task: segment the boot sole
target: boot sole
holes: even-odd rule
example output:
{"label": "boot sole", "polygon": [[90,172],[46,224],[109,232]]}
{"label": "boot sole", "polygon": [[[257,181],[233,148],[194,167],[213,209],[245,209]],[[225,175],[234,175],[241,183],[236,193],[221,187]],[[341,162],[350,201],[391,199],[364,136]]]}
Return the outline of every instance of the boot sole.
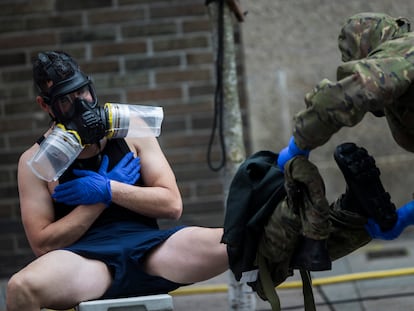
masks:
{"label": "boot sole", "polygon": [[391,202],[389,193],[386,192],[380,180],[380,171],[377,167],[374,159],[364,148],[360,147],[353,143],[344,143],[336,148],[334,154],[334,158],[346,181],[347,185],[347,192],[357,200],[362,208],[361,212],[370,218],[373,218],[380,226],[383,231],[391,229],[395,224],[397,217],[395,205]]}

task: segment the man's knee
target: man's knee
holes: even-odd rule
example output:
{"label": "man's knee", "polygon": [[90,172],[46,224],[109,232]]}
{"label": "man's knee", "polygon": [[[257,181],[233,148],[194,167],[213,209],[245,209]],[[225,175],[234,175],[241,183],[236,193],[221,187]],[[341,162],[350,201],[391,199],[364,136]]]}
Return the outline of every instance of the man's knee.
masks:
{"label": "man's knee", "polygon": [[15,296],[16,294],[17,293],[21,292],[25,285],[24,286],[25,283],[22,277],[19,274],[21,273],[17,273],[10,278],[7,284],[7,297],[10,298],[11,296]]}
{"label": "man's knee", "polygon": [[9,279],[7,287],[7,291],[12,293],[19,292],[17,293],[24,292],[30,292],[31,285],[31,281],[30,274],[26,273],[23,270],[15,274]]}
{"label": "man's knee", "polygon": [[35,300],[35,288],[34,284],[29,272],[28,274],[24,269],[11,277],[8,282],[7,287],[7,292],[6,297],[8,310],[17,310],[24,304],[32,304]]}

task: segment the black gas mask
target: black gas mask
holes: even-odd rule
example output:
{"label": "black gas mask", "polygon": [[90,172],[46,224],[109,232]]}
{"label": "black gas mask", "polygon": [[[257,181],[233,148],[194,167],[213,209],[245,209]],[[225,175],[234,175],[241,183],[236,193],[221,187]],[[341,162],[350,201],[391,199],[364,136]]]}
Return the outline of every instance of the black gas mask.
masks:
{"label": "black gas mask", "polygon": [[46,99],[52,109],[54,115],[57,122],[62,124],[68,130],[77,132],[83,145],[98,143],[105,135],[107,127],[107,123],[104,109],[98,105],[96,96],[91,79],[78,70],[73,76],[68,79],[59,82],[51,88]]}

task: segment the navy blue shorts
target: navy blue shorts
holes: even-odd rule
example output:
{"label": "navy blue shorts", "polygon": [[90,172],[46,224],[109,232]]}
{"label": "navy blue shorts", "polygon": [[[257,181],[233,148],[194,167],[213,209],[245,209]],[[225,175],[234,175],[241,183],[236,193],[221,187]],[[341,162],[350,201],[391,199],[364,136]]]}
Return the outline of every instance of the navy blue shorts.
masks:
{"label": "navy blue shorts", "polygon": [[170,229],[164,230],[155,229],[139,223],[133,222],[119,222],[90,229],[85,236],[70,246],[63,249],[76,253],[84,258],[95,259],[104,262],[109,268],[112,273],[113,281],[110,287],[101,298],[117,298],[133,296],[159,294],[166,293],[186,284],[175,283],[160,277],[149,275],[143,271],[143,260],[148,251],[164,241],[173,234],[183,228],[184,226],[175,227]]}

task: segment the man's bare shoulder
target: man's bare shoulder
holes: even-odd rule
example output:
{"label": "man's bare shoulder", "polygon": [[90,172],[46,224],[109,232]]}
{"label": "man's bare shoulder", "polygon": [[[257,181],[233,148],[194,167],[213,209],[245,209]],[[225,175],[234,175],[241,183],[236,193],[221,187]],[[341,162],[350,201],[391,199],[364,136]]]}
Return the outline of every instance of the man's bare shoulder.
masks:
{"label": "man's bare shoulder", "polygon": [[23,164],[27,163],[35,154],[39,148],[39,146],[38,144],[34,144],[29,148],[27,149],[20,155],[19,160],[19,167]]}
{"label": "man's bare shoulder", "polygon": [[131,151],[135,153],[137,155],[142,155],[142,153],[146,151],[150,152],[154,150],[159,150],[160,152],[160,147],[158,141],[155,137],[141,137],[137,138],[127,138],[125,139]]}
{"label": "man's bare shoulder", "polygon": [[34,144],[29,148],[22,153],[19,158],[18,165],[17,174],[19,186],[20,187],[22,186],[22,182],[31,184],[40,182],[40,179],[37,178],[30,167],[29,162],[35,155],[38,150],[39,150],[39,146],[38,144]]}

